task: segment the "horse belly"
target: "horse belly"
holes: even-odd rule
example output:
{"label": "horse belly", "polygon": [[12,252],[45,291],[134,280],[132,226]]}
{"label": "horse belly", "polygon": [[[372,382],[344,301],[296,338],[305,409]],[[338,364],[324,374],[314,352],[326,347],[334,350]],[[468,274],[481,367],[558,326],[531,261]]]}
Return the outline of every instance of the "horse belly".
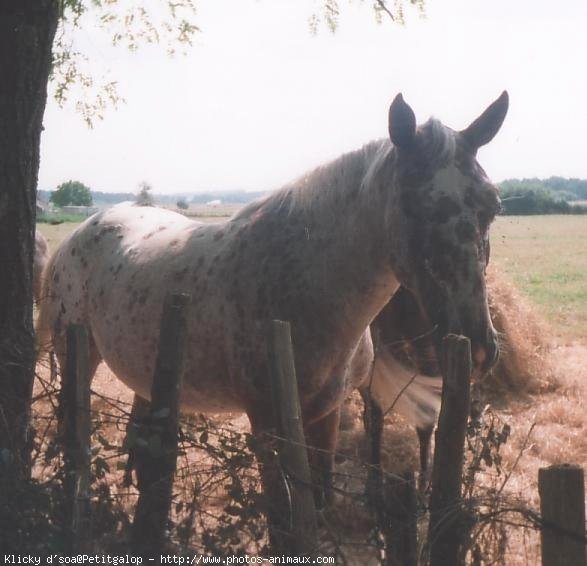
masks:
{"label": "horse belly", "polygon": [[[157,357],[162,309],[165,293],[157,292],[155,297],[143,304],[130,305],[127,300],[115,301],[109,308],[97,301],[89,318],[92,334],[101,356],[118,378],[144,399],[150,399],[150,391]],[[195,329],[188,321],[185,357],[185,368],[180,402],[183,410],[217,413],[243,411],[244,407],[232,387],[227,374],[223,351],[223,340],[218,321],[214,324],[210,320],[205,324],[197,325]],[[194,307],[187,312],[191,318],[204,321],[208,318],[204,312],[200,313]]]}

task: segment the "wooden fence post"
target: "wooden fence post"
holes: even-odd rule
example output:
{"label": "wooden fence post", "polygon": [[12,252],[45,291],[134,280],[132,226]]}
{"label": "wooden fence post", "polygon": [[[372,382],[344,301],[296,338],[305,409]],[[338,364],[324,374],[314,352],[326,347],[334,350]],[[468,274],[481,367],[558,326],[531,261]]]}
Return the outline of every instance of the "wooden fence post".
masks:
{"label": "wooden fence post", "polygon": [[542,549],[542,566],[587,566],[585,536],[585,501],[584,472],[581,467],[572,465],[554,465],[539,470],[539,490],[541,505],[541,513],[544,524],[541,531]]}
{"label": "wooden fence post", "polygon": [[301,414],[291,337],[290,323],[273,319],[270,329],[269,349],[272,377],[271,383],[279,437],[283,439],[279,452],[280,463],[285,473],[291,495],[291,516],[292,532],[286,552],[293,556],[314,554],[317,546],[317,524],[313,490]]}
{"label": "wooden fence post", "polygon": [[91,428],[90,405],[89,360],[88,336],[86,328],[81,325],[69,325],[66,334],[66,359],[60,397],[60,409],[63,438],[64,470],[64,487],[66,503],[65,519],[68,532],[67,537],[67,548],[72,554],[87,551],[90,538],[90,508],[89,499],[90,477],[90,440]]}
{"label": "wooden fence post", "polygon": [[164,306],[160,329],[159,348],[151,391],[151,408],[149,416],[139,428],[137,443],[135,450],[135,464],[138,485],[140,493],[131,534],[131,547],[135,554],[148,557],[157,557],[164,552],[168,517],[171,505],[172,490],[177,458],[179,399],[184,358],[186,335],[186,308],[190,301],[190,295],[178,293],[167,297]]}
{"label": "wooden fence post", "polygon": [[385,566],[417,566],[417,501],[414,472],[410,471],[400,477],[394,476],[386,478],[384,489],[385,523],[384,531],[385,547]]}
{"label": "wooden fence post", "polygon": [[463,532],[461,491],[464,455],[464,446],[470,403],[470,378],[472,366],[470,344],[469,339],[463,336],[447,335],[443,342],[443,377],[442,400],[435,440],[435,448],[432,478],[432,489],[430,503],[430,521],[428,539],[431,566],[457,566],[463,558],[459,556]]}

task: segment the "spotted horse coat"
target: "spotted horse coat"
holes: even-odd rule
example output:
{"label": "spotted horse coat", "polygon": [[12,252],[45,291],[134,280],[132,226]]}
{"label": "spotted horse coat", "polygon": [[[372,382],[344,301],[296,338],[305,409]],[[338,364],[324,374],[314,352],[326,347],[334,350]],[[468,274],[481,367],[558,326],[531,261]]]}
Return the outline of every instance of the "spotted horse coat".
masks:
{"label": "spotted horse coat", "polygon": [[[372,142],[317,169],[259,201],[246,206],[230,220],[217,224],[202,224],[168,211],[147,207],[117,206],[89,218],[57,250],[46,270],[45,294],[38,325],[40,340],[50,345],[63,359],[65,328],[72,323],[82,323],[89,329],[92,373],[102,358],[114,373],[142,398],[149,399],[162,306],[167,292],[189,292],[193,298],[187,314],[187,347],[181,409],[208,412],[246,411],[255,435],[273,430],[273,412],[269,393],[271,380],[265,341],[266,321],[277,318],[291,322],[304,428],[313,466],[326,478],[333,467],[341,404],[348,393],[368,378],[374,353],[369,325],[402,284],[411,291],[434,329],[436,345],[447,332],[459,332],[471,338],[476,372],[483,372],[496,360],[497,342],[488,312],[484,273],[488,253],[487,238],[489,225],[499,206],[498,194],[475,159],[476,148],[491,140],[501,125],[508,107],[505,93],[465,130],[457,133],[433,118],[417,128],[413,111],[398,94],[389,109],[389,139]],[[262,466],[263,487],[272,497],[280,494],[275,468]]]}

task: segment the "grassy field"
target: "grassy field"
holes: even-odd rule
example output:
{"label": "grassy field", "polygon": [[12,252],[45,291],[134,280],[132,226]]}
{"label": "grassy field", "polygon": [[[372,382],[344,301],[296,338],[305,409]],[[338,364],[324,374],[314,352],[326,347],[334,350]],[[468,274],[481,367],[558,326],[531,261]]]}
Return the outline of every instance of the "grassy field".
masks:
{"label": "grassy field", "polygon": [[506,216],[498,218],[492,229],[492,260],[515,284],[522,293],[529,298],[542,314],[565,339],[576,338],[587,342],[587,216],[569,215],[551,215],[547,216]]}
{"label": "grassy field", "polygon": [[[587,342],[587,216],[552,215],[548,216],[506,216],[498,218],[492,229],[492,260],[515,284],[525,294],[564,340],[578,339]],[[79,224],[73,223],[64,223],[59,225],[39,224],[40,230],[48,239],[52,250]],[[198,220],[219,221],[238,210],[238,205],[224,205],[210,213],[210,207],[195,207],[190,213],[196,215]]]}
{"label": "grassy field", "polygon": [[50,252],[56,249],[59,245],[69,234],[75,230],[80,223],[68,222],[53,225],[46,223],[38,223],[37,228],[43,235],[48,240]]}

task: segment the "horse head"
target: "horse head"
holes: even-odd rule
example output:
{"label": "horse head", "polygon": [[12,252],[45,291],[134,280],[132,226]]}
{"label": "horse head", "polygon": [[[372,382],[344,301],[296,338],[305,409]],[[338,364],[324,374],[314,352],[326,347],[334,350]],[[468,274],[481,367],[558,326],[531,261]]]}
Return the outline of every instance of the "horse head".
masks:
{"label": "horse head", "polygon": [[435,341],[438,348],[442,338],[449,333],[463,334],[470,339],[475,374],[484,373],[496,363],[499,350],[495,331],[489,315],[485,279],[485,272],[489,257],[489,227],[500,208],[498,190],[489,180],[476,158],[477,149],[491,141],[501,126],[508,109],[508,96],[505,92],[470,125],[460,133],[450,129],[433,119],[418,127],[412,110],[399,94],[394,100],[389,110],[389,134],[395,149],[392,153],[393,166],[394,205],[388,222],[396,245],[392,251],[392,264],[402,284],[413,292],[423,313],[435,328]]}

